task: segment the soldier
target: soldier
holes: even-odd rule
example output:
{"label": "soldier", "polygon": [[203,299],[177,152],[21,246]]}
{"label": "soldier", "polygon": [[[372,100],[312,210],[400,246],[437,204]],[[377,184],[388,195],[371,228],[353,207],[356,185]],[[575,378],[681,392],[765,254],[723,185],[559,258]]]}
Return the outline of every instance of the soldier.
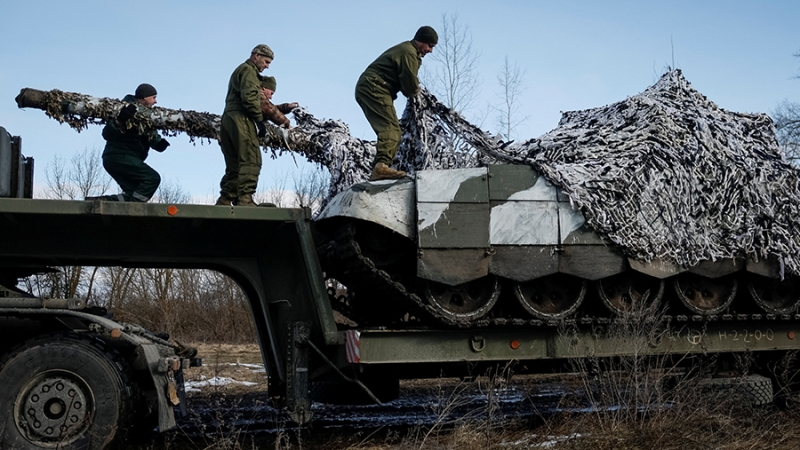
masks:
{"label": "soldier", "polygon": [[262,161],[258,138],[267,135],[259,95],[261,81],[258,74],[268,68],[274,58],[274,52],[266,44],[259,44],[252,50],[250,58],[236,68],[230,77],[223,115],[221,120],[220,143],[226,166],[220,185],[221,190],[216,205],[257,206],[252,197],[257,187]]}
{"label": "soldier", "polygon": [[368,66],[357,82],[355,94],[356,99],[377,136],[377,150],[370,179],[372,181],[384,179],[395,179],[405,177],[405,172],[391,168],[401,137],[399,122],[393,104],[399,91],[408,98],[417,94],[419,90],[418,71],[424,56],[432,51],[438,40],[437,32],[430,26],[422,26],[416,33],[413,40],[401,43],[387,50]]}
{"label": "soldier", "polygon": [[134,95],[127,94],[122,100],[128,104],[122,108],[116,119],[108,122],[102,131],[102,135],[107,142],[102,155],[103,167],[119,185],[123,192],[119,194],[97,197],[87,197],[87,199],[96,199],[114,201],[123,201],[146,202],[150,200],[160,184],[160,176],[155,170],[144,162],[148,155],[150,148],[162,152],[170,145],[168,141],[160,136],[155,130],[143,130],[138,120],[136,125],[128,122],[135,117],[145,118],[152,114],[152,108],[156,103],[157,90],[151,85],[144,82],[138,86]]}
{"label": "soldier", "polygon": [[289,113],[299,105],[295,102],[275,105],[271,102],[272,97],[276,90],[276,81],[275,77],[267,76],[263,76],[261,82],[261,89],[260,96],[262,113],[264,117],[279,126],[287,129],[291,128],[291,121],[284,115]]}

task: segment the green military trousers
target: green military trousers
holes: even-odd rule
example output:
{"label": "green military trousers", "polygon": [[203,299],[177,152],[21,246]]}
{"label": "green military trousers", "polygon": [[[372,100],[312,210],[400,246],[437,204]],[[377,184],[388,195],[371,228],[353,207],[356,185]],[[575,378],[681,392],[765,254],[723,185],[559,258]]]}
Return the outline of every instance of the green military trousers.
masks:
{"label": "green military trousers", "polygon": [[220,195],[228,198],[235,199],[242,195],[255,193],[262,164],[262,159],[254,122],[242,111],[228,111],[223,114],[221,122],[220,143],[225,162],[225,172],[220,183]]}
{"label": "green military trousers", "polygon": [[391,166],[398,149],[401,137],[401,131],[392,98],[383,80],[378,77],[369,75],[362,75],[357,82],[355,94],[356,101],[362,109],[368,121],[377,135],[377,143],[376,154],[373,166],[381,162]]}
{"label": "green military trousers", "polygon": [[103,156],[103,165],[105,169],[119,185],[123,192],[124,200],[130,202],[135,201],[142,202],[146,202],[150,200],[156,191],[161,181],[160,175],[140,158],[134,155],[112,153]]}

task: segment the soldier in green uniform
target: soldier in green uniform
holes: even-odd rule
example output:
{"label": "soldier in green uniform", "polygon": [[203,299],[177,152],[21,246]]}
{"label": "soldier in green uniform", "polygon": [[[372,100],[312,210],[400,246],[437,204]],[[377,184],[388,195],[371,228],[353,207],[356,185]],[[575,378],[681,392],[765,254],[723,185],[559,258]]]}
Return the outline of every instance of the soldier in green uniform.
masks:
{"label": "soldier in green uniform", "polygon": [[141,129],[143,122],[130,123],[133,117],[149,117],[152,113],[152,108],[156,103],[157,91],[152,85],[145,83],[138,86],[134,95],[127,94],[122,100],[127,103],[121,110],[116,119],[108,122],[101,133],[107,142],[102,155],[103,165],[106,170],[122,189],[121,194],[87,198],[113,201],[146,202],[150,200],[160,184],[160,176],[155,170],[144,162],[151,148],[162,153],[170,144],[154,130]]}
{"label": "soldier in green uniform", "polygon": [[430,26],[422,26],[416,33],[413,40],[401,43],[387,50],[368,66],[357,82],[355,94],[356,99],[377,136],[377,151],[370,180],[393,179],[405,177],[405,172],[392,169],[391,167],[400,142],[401,132],[393,102],[397,97],[397,92],[402,92],[405,97],[415,96],[419,90],[418,71],[424,56],[432,51],[438,40],[437,32]]}
{"label": "soldier in green uniform", "polygon": [[260,97],[262,113],[265,119],[269,120],[282,128],[291,129],[291,121],[285,116],[295,108],[299,106],[297,102],[277,104],[272,104],[272,97],[276,90],[277,83],[275,77],[269,76],[263,76],[261,82],[261,88]]}
{"label": "soldier in green uniform", "polygon": [[262,113],[259,93],[261,86],[260,72],[268,68],[274,57],[273,51],[266,44],[259,44],[252,51],[250,57],[236,68],[230,77],[223,115],[221,120],[220,143],[226,166],[220,185],[221,190],[216,205],[257,206],[252,197],[256,190],[262,162],[258,139],[266,135],[266,126],[263,122],[264,118]]}

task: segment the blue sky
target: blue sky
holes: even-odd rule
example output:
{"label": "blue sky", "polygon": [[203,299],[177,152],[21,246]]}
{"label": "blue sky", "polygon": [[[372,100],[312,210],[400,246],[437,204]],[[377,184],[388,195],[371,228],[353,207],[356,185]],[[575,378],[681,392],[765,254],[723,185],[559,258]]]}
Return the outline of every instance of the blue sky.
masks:
{"label": "blue sky", "polygon": [[[475,93],[477,110],[497,100],[496,76],[506,56],[527,72],[520,116],[529,117],[517,130],[518,139],[537,137],[557,126],[561,111],[599,107],[643,91],[673,62],[697,90],[725,109],[742,112],[771,112],[781,100],[800,101],[800,59],[792,56],[800,50],[800,2],[793,0],[776,1],[448,1],[308,1],[300,2],[233,1],[32,1],[4,3],[0,33],[0,125],[22,138],[24,154],[36,158],[36,184],[45,184],[45,171],[57,153],[66,160],[87,148],[102,150],[104,143],[98,125],[79,133],[46,117],[41,110],[19,110],[13,100],[21,88],[58,89],[101,97],[123,97],[143,81],[157,86],[159,106],[222,113],[229,75],[257,43],[270,44],[277,57],[265,73],[278,79],[275,102],[297,101],[319,118],[342,119],[355,136],[374,140],[374,135],[353,98],[354,84],[365,67],[386,48],[412,37],[419,25],[441,26],[442,14],[458,14],[458,22],[469,27],[478,56],[473,63],[483,83]],[[162,174],[162,179],[178,184],[194,197],[214,199],[223,170],[223,159],[217,143],[192,145],[186,136],[169,138],[173,145],[163,154],[152,152],[147,162]],[[282,175],[298,170],[290,157],[274,161],[265,158],[259,189],[271,188]],[[423,60],[424,69],[435,68],[430,55]],[[496,133],[491,117],[483,127]]]}

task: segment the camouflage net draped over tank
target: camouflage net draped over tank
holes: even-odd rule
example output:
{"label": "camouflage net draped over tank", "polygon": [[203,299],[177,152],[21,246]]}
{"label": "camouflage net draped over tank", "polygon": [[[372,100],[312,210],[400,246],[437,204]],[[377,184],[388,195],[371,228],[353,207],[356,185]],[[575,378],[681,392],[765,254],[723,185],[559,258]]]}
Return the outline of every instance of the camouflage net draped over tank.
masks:
{"label": "camouflage net draped over tank", "polygon": [[[465,139],[481,153],[503,163],[531,165],[568,194],[572,204],[584,213],[588,225],[617,245],[632,258],[648,261],[658,258],[684,266],[692,266],[703,260],[775,256],[790,274],[799,274],[800,236],[800,179],[798,170],[786,162],[779,149],[772,120],[764,114],[744,114],[725,111],[692,88],[678,69],[665,74],[658,82],[640,94],[601,108],[564,113],[557,128],[537,138],[518,144],[503,143],[475,127],[426,93],[411,102],[405,114],[417,116],[413,124],[406,127],[410,141],[404,144],[403,168],[446,166],[459,156],[448,156],[445,150],[453,139]],[[474,157],[466,163],[478,166],[481,162]]]}
{"label": "camouflage net draped over tank", "polygon": [[[573,205],[584,213],[588,225],[620,247],[627,256],[646,261],[660,259],[688,267],[704,260],[747,257],[764,258],[774,255],[790,274],[800,274],[797,257],[800,253],[800,192],[798,170],[788,164],[780,153],[771,119],[765,115],[743,114],[725,111],[693,89],[678,70],[666,73],[657,83],[636,96],[599,108],[564,113],[558,127],[542,136],[517,144],[505,142],[474,126],[425,91],[409,101],[401,121],[403,136],[396,164],[411,175],[417,170],[473,167],[492,162],[530,165],[567,193]],[[294,151],[330,170],[329,197],[367,179],[375,152],[375,142],[354,138],[342,121],[318,119],[300,107],[292,112],[298,125],[286,134],[272,126],[261,144],[274,156],[284,151]],[[103,123],[114,116],[123,102],[50,90],[46,114],[79,130],[90,122]],[[217,138],[220,116],[156,107],[150,125],[169,133],[186,132],[190,137]]]}

